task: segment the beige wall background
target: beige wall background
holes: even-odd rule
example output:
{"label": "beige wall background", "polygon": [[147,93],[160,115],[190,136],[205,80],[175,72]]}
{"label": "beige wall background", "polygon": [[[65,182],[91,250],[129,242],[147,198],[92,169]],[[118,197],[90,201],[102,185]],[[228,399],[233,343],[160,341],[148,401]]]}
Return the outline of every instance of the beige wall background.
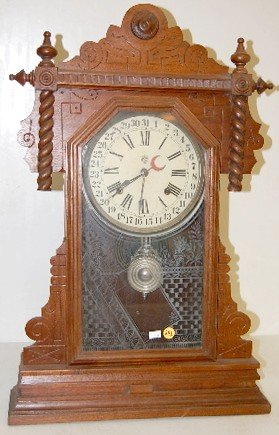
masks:
{"label": "beige wall background", "polygon": [[[20,125],[20,120],[28,116],[32,109],[34,93],[33,88],[27,85],[23,88],[8,79],[9,73],[15,73],[23,68],[29,73],[37,64],[36,48],[41,44],[43,31],[49,29],[52,33],[52,40],[61,51],[60,59],[70,58],[77,54],[82,43],[87,40],[98,40],[103,37],[110,23],[119,25],[127,9],[136,3],[128,0],[72,0],[49,0],[45,2],[33,0],[0,0],[1,19],[0,34],[0,56],[1,72],[0,81],[0,198],[1,202],[0,225],[0,341],[26,341],[24,326],[29,319],[40,314],[40,309],[47,301],[49,293],[49,259],[61,243],[63,236],[63,191],[36,192],[36,174],[31,174],[24,160],[25,150],[17,144],[16,138]],[[279,334],[279,261],[279,147],[278,90],[258,97],[252,96],[250,105],[254,118],[262,123],[261,132],[265,140],[264,150],[256,152],[258,160],[253,176],[246,176],[244,180],[244,192],[227,194],[226,187],[226,176],[221,179],[221,237],[232,257],[231,267],[232,293],[240,308],[250,315],[252,320],[251,334]],[[154,4],[164,9],[171,25],[177,24],[183,29],[186,40],[191,43],[198,43],[208,47],[211,56],[230,66],[230,56],[235,50],[237,37],[244,36],[252,59],[248,67],[250,73],[278,83],[279,59],[278,55],[279,41],[279,2],[275,0],[236,0],[232,1],[216,0],[153,0]]]}

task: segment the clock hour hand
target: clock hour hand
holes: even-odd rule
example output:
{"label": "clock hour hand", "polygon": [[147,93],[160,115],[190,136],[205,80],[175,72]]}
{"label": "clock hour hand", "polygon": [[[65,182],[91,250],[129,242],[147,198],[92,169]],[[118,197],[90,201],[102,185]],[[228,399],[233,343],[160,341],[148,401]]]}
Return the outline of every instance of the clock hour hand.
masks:
{"label": "clock hour hand", "polygon": [[143,207],[143,194],[145,183],[145,176],[143,176],[141,191],[141,194],[139,202],[139,214],[141,214]]}
{"label": "clock hour hand", "polygon": [[116,192],[110,197],[113,197],[118,194],[120,194],[123,192],[123,188],[127,187],[129,185],[141,177],[143,177],[147,176],[151,168],[148,169],[148,170],[144,168],[145,169],[142,169],[140,174],[136,176],[131,179],[127,180],[124,180],[121,184],[117,189]]}
{"label": "clock hour hand", "polygon": [[127,187],[128,185],[132,183],[138,179],[143,176],[141,172],[140,174],[133,178],[129,180],[124,180],[121,184],[121,188]]}
{"label": "clock hour hand", "polygon": [[[164,169],[166,165],[160,167],[156,165],[156,160],[159,156],[160,155],[155,155],[151,160],[151,165],[149,169],[147,169],[143,168],[140,173],[140,174],[136,176],[131,179],[127,179],[123,181],[116,191],[112,196],[113,197],[118,194],[121,194],[123,191],[123,189],[141,177],[143,177],[145,178],[149,173],[151,169],[155,170],[156,171],[160,171]],[[142,198],[141,201],[142,203]]]}
{"label": "clock hour hand", "polygon": [[119,183],[117,188],[115,189],[115,193],[112,194],[109,199],[112,198],[114,198],[117,194],[121,194],[123,191],[123,189],[135,181],[139,178],[142,177],[142,174],[139,174],[139,175],[129,180],[125,180],[121,183]]}

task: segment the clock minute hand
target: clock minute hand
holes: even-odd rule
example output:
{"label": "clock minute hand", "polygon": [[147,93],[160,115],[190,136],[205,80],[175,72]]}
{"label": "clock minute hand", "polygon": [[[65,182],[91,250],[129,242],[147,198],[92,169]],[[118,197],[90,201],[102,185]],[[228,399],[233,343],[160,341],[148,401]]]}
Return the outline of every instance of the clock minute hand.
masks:
{"label": "clock minute hand", "polygon": [[145,184],[146,174],[147,176],[148,172],[143,174],[143,178],[142,182],[141,193],[140,199],[138,203],[139,207],[139,214],[143,213],[144,215],[145,211],[145,207],[146,201],[147,200],[143,199],[143,195]]}

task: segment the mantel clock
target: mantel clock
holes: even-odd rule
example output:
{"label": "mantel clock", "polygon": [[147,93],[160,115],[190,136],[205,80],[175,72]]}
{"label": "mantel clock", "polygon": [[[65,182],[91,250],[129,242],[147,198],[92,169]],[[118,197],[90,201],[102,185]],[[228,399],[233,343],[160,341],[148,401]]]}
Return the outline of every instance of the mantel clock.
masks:
{"label": "mantel clock", "polygon": [[255,83],[245,66],[249,59],[242,37],[238,39],[236,51],[231,58],[236,67],[233,71],[211,59],[203,45],[191,45],[184,41],[179,27],[169,28],[163,12],[157,7],[142,4],[132,7],[125,15],[121,27],[110,26],[105,37],[97,43],[85,41],[76,57],[55,65],[53,59],[57,53],[50,40],[50,33],[45,31],[43,44],[36,50],[42,61],[29,75],[23,70],[9,78],[23,85],[28,82],[35,87],[35,104],[31,115],[23,121],[18,141],[27,148],[26,160],[32,172],[38,172],[38,191],[51,190],[53,172],[65,172],[65,239],[52,259],[50,297],[40,316],[32,319],[26,325],[26,333],[35,343],[23,349],[18,383],[11,392],[9,424],[20,424],[87,420],[173,416],[268,413],[271,406],[255,384],[259,364],[251,355],[251,342],[240,337],[249,330],[250,321],[246,314],[238,312],[230,294],[228,256],[219,238],[218,224],[219,174],[228,174],[229,191],[241,191],[242,174],[250,173],[256,160],[252,151],[263,146],[258,124],[250,116],[247,99],[255,90],[259,93],[273,86],[260,79]]}

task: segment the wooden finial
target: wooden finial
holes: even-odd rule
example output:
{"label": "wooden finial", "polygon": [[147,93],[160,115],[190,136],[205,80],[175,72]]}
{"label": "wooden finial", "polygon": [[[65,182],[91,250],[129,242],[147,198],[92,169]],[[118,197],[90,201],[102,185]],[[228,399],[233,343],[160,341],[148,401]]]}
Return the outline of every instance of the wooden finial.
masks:
{"label": "wooden finial", "polygon": [[259,94],[263,93],[265,90],[269,89],[273,89],[274,86],[273,83],[269,82],[265,82],[262,78],[259,78],[255,84],[254,88],[257,92]]}
{"label": "wooden finial", "polygon": [[247,71],[245,67],[248,62],[250,61],[250,56],[246,51],[244,45],[244,39],[242,38],[238,38],[237,42],[238,42],[237,48],[235,52],[231,57],[231,61],[236,65],[236,71],[239,72],[245,72]]}
{"label": "wooden finial", "polygon": [[44,34],[44,39],[42,45],[37,49],[37,53],[42,59],[42,60],[39,64],[39,66],[44,66],[53,67],[54,65],[53,61],[52,60],[57,54],[57,50],[51,44],[51,39],[50,41],[51,34],[49,31],[45,31]]}
{"label": "wooden finial", "polygon": [[24,86],[27,82],[34,86],[34,71],[33,71],[29,74],[28,74],[23,70],[21,70],[21,71],[14,75],[15,74],[10,74],[9,76],[9,80],[14,81],[14,80],[18,82],[20,85]]}

